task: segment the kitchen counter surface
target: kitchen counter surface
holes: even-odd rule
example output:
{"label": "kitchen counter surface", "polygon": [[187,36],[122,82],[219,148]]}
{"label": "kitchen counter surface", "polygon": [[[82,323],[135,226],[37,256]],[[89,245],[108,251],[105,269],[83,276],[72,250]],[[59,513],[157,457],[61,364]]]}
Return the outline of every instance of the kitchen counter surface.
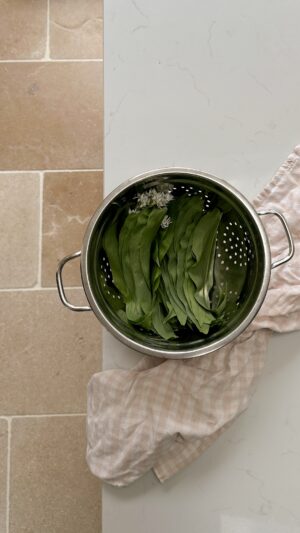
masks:
{"label": "kitchen counter surface", "polygon": [[[188,0],[184,2],[133,0],[112,0],[105,3],[105,81],[105,190],[106,194],[127,178],[154,168],[169,166],[194,167],[226,179],[251,199],[260,191],[300,139],[298,106],[300,79],[298,64],[300,39],[298,25],[300,6],[296,0],[258,1],[230,0],[226,2]],[[162,486],[151,472],[129,487],[118,489],[106,485],[103,489],[103,533],[300,533],[300,399],[299,386],[300,364],[300,333],[273,336],[268,351],[266,365],[249,408],[215,444],[190,466]],[[104,367],[131,367],[141,357],[105,333],[104,344]]]}

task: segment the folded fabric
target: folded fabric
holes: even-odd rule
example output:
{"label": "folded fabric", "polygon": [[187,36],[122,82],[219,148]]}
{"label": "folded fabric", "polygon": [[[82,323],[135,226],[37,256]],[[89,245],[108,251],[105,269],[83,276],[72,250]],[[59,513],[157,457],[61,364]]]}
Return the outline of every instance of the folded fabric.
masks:
{"label": "folded fabric", "polygon": [[[137,366],[130,370],[110,370],[95,374],[88,385],[87,450],[87,462],[92,472],[104,481],[117,486],[127,485],[152,468],[161,483],[190,463],[215,441],[218,437],[249,404],[254,384],[262,369],[268,342],[271,331],[284,332],[300,329],[300,228],[299,219],[300,197],[300,146],[298,146],[281,167],[271,182],[254,201],[254,208],[273,208],[283,212],[293,233],[296,250],[294,258],[289,262],[273,270],[269,288],[265,301],[259,313],[248,329],[233,342],[210,355],[188,360],[165,360],[145,356]],[[286,250],[286,239],[281,225],[268,217],[263,218],[268,234],[274,259]]]}

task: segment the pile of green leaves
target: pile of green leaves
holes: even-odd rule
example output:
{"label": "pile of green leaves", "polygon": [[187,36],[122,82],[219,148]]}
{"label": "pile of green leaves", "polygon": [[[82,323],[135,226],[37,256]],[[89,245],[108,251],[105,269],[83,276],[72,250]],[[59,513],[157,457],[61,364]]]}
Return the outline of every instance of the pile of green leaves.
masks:
{"label": "pile of green leaves", "polygon": [[246,270],[239,274],[236,287],[235,279],[232,275],[230,287],[226,283],[222,267],[216,259],[217,232],[222,220],[223,213],[218,206],[206,212],[202,197],[184,195],[173,199],[163,207],[155,205],[146,205],[132,212],[118,208],[113,219],[104,232],[103,239],[103,247],[111,268],[113,284],[109,291],[104,292],[109,303],[122,320],[133,327],[139,327],[153,332],[163,339],[171,339],[179,336],[184,326],[207,336],[211,326],[222,322],[229,295],[229,288],[234,288],[235,303],[244,284]]}

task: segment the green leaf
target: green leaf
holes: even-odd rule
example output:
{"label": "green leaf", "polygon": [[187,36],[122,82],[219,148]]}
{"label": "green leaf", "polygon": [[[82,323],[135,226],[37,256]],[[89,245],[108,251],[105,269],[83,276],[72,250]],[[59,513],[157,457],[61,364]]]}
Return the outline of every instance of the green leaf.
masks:
{"label": "green leaf", "polygon": [[147,223],[148,213],[147,209],[137,213],[133,213],[128,216],[125,222],[130,218],[130,230],[127,237],[127,241],[123,248],[122,260],[124,275],[125,279],[132,279],[132,289],[130,292],[130,298],[126,305],[126,312],[129,320],[133,322],[138,323],[142,321],[145,316],[151,312],[152,297],[151,292],[145,279],[140,259],[140,254],[141,240]]}
{"label": "green leaf", "polygon": [[197,329],[202,333],[207,334],[209,330],[210,325],[214,320],[214,315],[205,309],[196,301],[195,296],[195,286],[188,274],[189,268],[193,265],[194,261],[192,249],[192,245],[194,236],[195,229],[197,228],[198,222],[197,218],[196,221],[189,227],[188,231],[189,237],[186,249],[184,264],[184,268],[183,291],[191,311],[193,315],[192,323],[196,325]]}
{"label": "green leaf", "polygon": [[203,216],[195,228],[193,233],[192,250],[195,256],[196,260],[194,264],[188,270],[189,276],[195,285],[196,289],[195,293],[195,297],[199,304],[207,310],[211,310],[211,305],[210,292],[214,283],[214,269],[216,242],[218,228],[222,215],[218,208],[217,210],[216,208]]}
{"label": "green leaf", "polygon": [[[203,201],[199,196],[190,197],[184,196],[178,199],[176,207],[177,209],[177,217],[174,224],[174,231],[173,240],[169,248],[168,255],[169,260],[168,263],[168,268],[174,284],[178,291],[178,287],[182,286],[183,278],[183,257],[185,254],[184,249],[186,249],[188,239],[188,235],[186,234],[188,226],[203,215]],[[177,255],[180,253],[181,251],[181,255]]]}
{"label": "green leaf", "polygon": [[173,318],[176,318],[176,312],[175,312],[173,307],[171,303],[168,301],[166,297],[164,303],[165,307],[168,312],[167,316],[164,317],[164,322],[166,323],[172,321]]}
{"label": "green leaf", "polygon": [[161,209],[152,209],[149,214],[147,220],[146,226],[143,234],[140,249],[140,260],[145,280],[148,285],[149,289],[151,288],[150,275],[150,255],[152,244],[161,225],[163,219],[167,212],[167,208],[163,208]]}
{"label": "green leaf", "polygon": [[153,326],[155,330],[160,336],[166,340],[173,339],[171,338],[176,338],[176,336],[170,324],[165,321],[160,304],[157,300],[154,306],[152,317],[153,322]]}
{"label": "green leaf", "polygon": [[[153,250],[152,258],[154,263],[152,273],[152,285],[153,295],[157,292],[160,282],[161,274],[161,264],[171,245],[173,240],[174,230],[174,224],[171,223],[167,228],[160,228],[158,232],[154,243]],[[174,208],[173,210],[173,217],[174,215]]]}
{"label": "green leaf", "polygon": [[195,287],[186,276],[186,270],[187,266],[192,260],[191,236],[193,235],[197,225],[204,215],[203,208],[203,200],[198,197],[189,198],[184,197],[180,203],[180,214],[176,222],[174,234],[174,242],[172,250],[173,257],[172,258],[174,263],[170,262],[171,267],[176,261],[176,290],[178,297],[182,303],[189,321],[193,323],[201,333],[207,333],[209,328],[209,324],[214,320],[214,316],[201,307],[194,298]]}
{"label": "green leaf", "polygon": [[195,296],[195,286],[187,274],[183,283],[184,285],[184,291],[191,313],[188,315],[193,324],[195,324],[198,330],[202,333],[207,334],[210,326],[212,322],[214,322],[215,318],[213,314],[205,309],[196,301]]}
{"label": "green leaf", "polygon": [[167,298],[171,305],[178,319],[179,323],[183,326],[186,324],[187,314],[185,309],[177,294],[172,280],[166,264],[166,261],[164,260],[161,267],[162,276],[161,293],[160,291],[162,301],[164,302],[164,294],[166,294]]}
{"label": "green leaf", "polygon": [[153,304],[153,299],[151,290],[150,269],[150,256],[152,243],[163,219],[166,213],[166,208],[161,209],[157,208],[148,208],[135,213],[128,214],[120,233],[120,241],[119,245],[121,260],[125,281],[127,281],[129,288],[129,296],[126,302],[126,313],[129,320],[146,328],[150,328],[151,324],[151,316]]}
{"label": "green leaf", "polygon": [[126,218],[123,224],[119,234],[119,254],[121,265],[121,267],[128,295],[125,300],[126,302],[129,301],[134,293],[134,281],[131,268],[130,261],[128,253],[128,244],[130,236],[134,229],[136,222],[136,214],[131,212]]}
{"label": "green leaf", "polygon": [[119,243],[117,233],[117,217],[116,217],[106,229],[104,233],[102,242],[103,248],[107,256],[110,266],[112,274],[113,282],[116,287],[120,292],[125,299],[128,297],[128,292],[125,281],[123,275],[121,263],[119,253]]}
{"label": "green leaf", "polygon": [[160,264],[164,258],[168,251],[171,245],[173,239],[174,233],[174,222],[172,221],[169,226],[165,229],[161,229],[159,234],[158,241],[158,254],[157,258],[155,258],[158,262],[158,264]]}

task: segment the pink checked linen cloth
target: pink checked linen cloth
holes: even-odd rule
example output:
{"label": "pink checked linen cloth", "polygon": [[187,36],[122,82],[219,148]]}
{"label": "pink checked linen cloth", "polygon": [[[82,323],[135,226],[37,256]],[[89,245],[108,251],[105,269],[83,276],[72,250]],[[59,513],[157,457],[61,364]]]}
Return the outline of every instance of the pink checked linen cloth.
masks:
{"label": "pink checked linen cloth", "polygon": [[[118,486],[127,485],[152,468],[161,483],[190,463],[204,452],[248,405],[255,380],[261,371],[271,330],[278,332],[285,332],[300,329],[300,146],[298,146],[281,167],[275,177],[254,202],[255,208],[271,208],[281,210],[287,219],[295,241],[296,253],[291,261],[273,270],[269,289],[264,303],[257,317],[247,330],[232,343],[210,355],[190,360],[161,360],[145,356],[137,366],[130,370],[109,370],[93,375],[88,387],[87,460],[92,472],[106,482]],[[272,217],[264,217],[274,259],[287,250],[287,243],[282,226]]]}

